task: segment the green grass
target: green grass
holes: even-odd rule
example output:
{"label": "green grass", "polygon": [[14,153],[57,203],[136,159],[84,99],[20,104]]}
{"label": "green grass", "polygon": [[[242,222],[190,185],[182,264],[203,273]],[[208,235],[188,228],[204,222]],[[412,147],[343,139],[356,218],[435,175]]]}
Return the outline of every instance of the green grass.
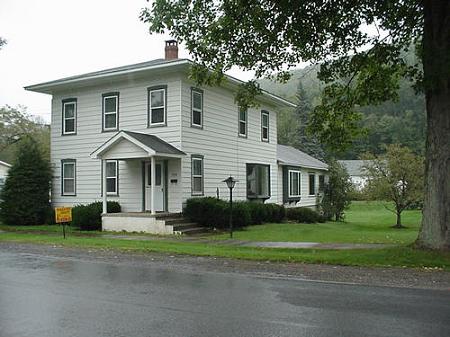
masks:
{"label": "green grass", "polygon": [[[316,224],[302,224],[294,223],[268,224],[252,226],[234,233],[234,239],[253,241],[269,241],[284,242],[288,241],[299,242],[344,243],[375,243],[408,244],[413,243],[417,237],[421,218],[421,212],[417,210],[404,211],[402,214],[403,222],[407,228],[401,229],[390,228],[396,221],[395,214],[389,211],[379,202],[353,202],[350,208],[346,213],[345,222],[331,222]],[[229,234],[216,235],[215,239],[227,239]]]}
{"label": "green grass", "polygon": [[102,237],[90,237],[70,236],[65,240],[53,234],[42,234],[11,232],[0,233],[0,240],[3,241],[65,246],[98,249],[111,249],[129,252],[138,252],[143,253],[154,252],[176,254],[185,254],[201,256],[211,256],[252,260],[317,263],[341,265],[389,267],[388,266],[423,268],[441,268],[445,270],[450,270],[450,253],[443,253],[417,250],[404,246],[390,248],[366,250],[330,250],[308,249],[281,249],[223,246],[216,244],[193,243],[174,240],[170,241],[165,240],[145,241],[100,238]]}
{"label": "green grass", "polygon": [[395,243],[396,247],[376,249],[339,250],[258,248],[221,245],[221,239],[228,238],[228,234],[215,236],[218,240],[211,243],[196,243],[183,241],[176,238],[161,240],[134,240],[114,239],[98,236],[99,232],[81,232],[68,226],[68,238],[63,240],[60,226],[0,226],[5,232],[0,234],[0,241],[19,242],[96,249],[111,249],[123,251],[144,253],[153,252],[175,254],[183,254],[267,261],[274,261],[361,266],[427,268],[440,268],[450,271],[450,253],[417,250],[408,245],[415,240],[421,216],[419,211],[406,211],[404,217],[404,222],[409,228],[401,230],[390,228],[396,218],[379,203],[356,202],[348,211],[345,223],[306,224],[272,224],[256,226],[235,233],[235,238],[245,240],[274,241],[354,242],[361,243]]}

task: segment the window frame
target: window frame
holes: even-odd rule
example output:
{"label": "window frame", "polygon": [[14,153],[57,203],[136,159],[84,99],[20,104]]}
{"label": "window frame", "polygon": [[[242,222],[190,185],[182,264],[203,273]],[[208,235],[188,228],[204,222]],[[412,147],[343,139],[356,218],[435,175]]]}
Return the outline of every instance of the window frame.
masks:
{"label": "window frame", "polygon": [[[191,195],[194,196],[203,196],[204,194],[204,156],[200,155],[191,155]],[[194,162],[196,161],[200,161],[201,163],[201,175],[194,175]],[[201,178],[201,191],[194,191],[194,178]]]}
{"label": "window frame", "polygon": [[[64,159],[62,160],[61,161],[61,196],[76,196],[76,185],[77,181],[76,174],[76,160],[74,159]],[[67,193],[64,188],[64,184],[65,180],[73,180],[74,182],[74,191],[70,193]],[[65,175],[65,166],[67,165],[73,165],[73,171],[74,173],[73,178],[66,178]]]}
{"label": "window frame", "polygon": [[[148,87],[147,90],[147,127],[155,127],[166,126],[167,124],[167,95],[168,91],[167,89],[167,85],[159,85],[161,86]],[[157,91],[163,91],[164,95],[164,101],[162,106],[158,106],[154,107],[151,106],[151,93]],[[152,109],[160,109],[162,108],[164,109],[163,116],[164,120],[162,122],[152,123]]]}
{"label": "window frame", "polygon": [[[76,135],[77,133],[77,99],[75,98],[68,98],[62,100],[62,127],[61,134],[64,135]],[[74,116],[71,118],[66,118],[66,105],[74,105]],[[73,119],[74,121],[74,130],[69,132],[66,131],[66,120],[68,120],[69,119]]]}
{"label": "window frame", "polygon": [[[248,109],[244,109],[240,107],[238,109],[238,136],[243,138],[247,138],[248,136]],[[245,125],[245,132],[243,135],[241,132],[241,123],[244,123]],[[245,112],[245,120],[242,120],[241,117],[241,112]]]}
{"label": "window frame", "polygon": [[[314,173],[309,172],[308,175],[308,195],[311,196],[315,196],[316,194],[316,174]],[[315,178],[314,179],[313,182],[314,182],[312,186],[313,186],[313,193],[311,193],[311,177]]]}
{"label": "window frame", "polygon": [[[261,199],[266,200],[271,198],[271,167],[269,164],[251,163],[246,163],[246,195],[247,199],[254,200]],[[249,194],[248,182],[249,182],[248,176],[248,172],[249,166],[259,166],[264,167],[268,169],[267,180],[268,178],[268,187],[267,185],[268,190],[268,194],[264,196],[262,195],[258,195],[254,196]]]}
{"label": "window frame", "polygon": [[[265,110],[261,110],[261,141],[265,142],[269,142],[270,136],[269,137],[270,125],[270,117],[269,112]],[[267,116],[267,126],[264,126],[264,116]],[[265,127],[267,130],[267,138],[264,138],[264,131]]]}
{"label": "window frame", "polygon": [[[296,198],[301,197],[301,171],[299,170],[293,169],[289,169],[288,172],[288,197],[291,198]],[[291,173],[299,175],[298,176],[298,193],[297,195],[291,194]]]}
{"label": "window frame", "polygon": [[[119,92],[112,92],[108,93],[102,94],[102,132],[118,131],[119,127]],[[106,112],[105,109],[106,105],[105,103],[106,99],[111,98],[113,98],[113,96],[116,100],[116,108],[115,112]],[[106,125],[106,115],[111,115],[113,114],[117,115],[116,116],[115,121],[115,127],[111,128],[113,127],[107,128]]]}
{"label": "window frame", "polygon": [[[106,166],[111,163],[115,163],[115,176],[112,176],[108,177],[107,174],[107,169],[106,172],[103,174],[105,174],[106,186],[106,194],[109,196],[118,196],[119,194],[119,161],[117,160],[106,160]],[[115,191],[113,192],[108,192],[108,185],[107,183],[108,179],[115,179]],[[102,178],[102,183],[103,181],[103,176]]]}
{"label": "window frame", "polygon": [[[198,88],[192,87],[191,88],[191,127],[201,129],[203,129],[204,121],[204,91]],[[194,108],[194,94],[200,94],[201,100],[201,109]],[[200,124],[195,124],[194,121],[194,111],[196,112],[200,112]]]}

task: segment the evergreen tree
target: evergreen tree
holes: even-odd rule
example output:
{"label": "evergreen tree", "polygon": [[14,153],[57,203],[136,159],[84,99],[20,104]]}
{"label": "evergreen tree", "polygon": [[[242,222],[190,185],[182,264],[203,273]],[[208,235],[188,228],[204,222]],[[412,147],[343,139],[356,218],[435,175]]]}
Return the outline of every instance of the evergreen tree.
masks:
{"label": "evergreen tree", "polygon": [[0,196],[0,220],[4,223],[10,225],[39,225],[44,223],[49,213],[50,208],[49,199],[49,193],[51,177],[51,170],[49,161],[44,158],[38,145],[33,139],[26,137],[20,143],[16,161],[10,169]]}
{"label": "evergreen tree", "polygon": [[324,195],[321,202],[320,207],[323,215],[326,219],[330,220],[334,218],[335,221],[340,221],[344,219],[344,212],[350,204],[350,193],[352,189],[352,184],[348,173],[345,167],[335,160],[329,161],[328,173],[329,177],[324,189]]}

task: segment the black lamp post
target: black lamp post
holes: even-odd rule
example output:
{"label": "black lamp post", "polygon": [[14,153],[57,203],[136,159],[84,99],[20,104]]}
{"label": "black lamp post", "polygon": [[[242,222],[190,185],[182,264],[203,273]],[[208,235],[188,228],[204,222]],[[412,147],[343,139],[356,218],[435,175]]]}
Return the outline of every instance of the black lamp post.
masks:
{"label": "black lamp post", "polygon": [[233,232],[232,213],[232,191],[237,181],[231,176],[226,179],[222,181],[225,182],[230,191],[230,205],[229,222],[230,238],[234,237],[233,236]]}

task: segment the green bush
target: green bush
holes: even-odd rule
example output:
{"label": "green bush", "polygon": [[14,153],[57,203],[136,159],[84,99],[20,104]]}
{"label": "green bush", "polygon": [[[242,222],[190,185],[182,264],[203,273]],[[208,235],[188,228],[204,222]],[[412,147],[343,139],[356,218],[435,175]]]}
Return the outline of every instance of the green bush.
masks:
{"label": "green bush", "polygon": [[[203,198],[196,198],[188,199],[183,212],[185,216],[195,222],[200,226],[220,228],[228,228],[229,224],[229,203],[223,200],[211,197],[205,197]],[[238,201],[233,203],[233,227],[237,228],[269,222],[281,222],[284,218],[285,212],[284,207],[279,205],[258,203],[247,201]]]}
{"label": "green bush", "polygon": [[324,222],[324,218],[317,212],[309,208],[305,207],[296,207],[294,208],[287,208],[286,211],[286,218],[289,220],[295,221],[301,223],[311,223]]}
{"label": "green bush", "polygon": [[[77,227],[81,230],[101,230],[101,222],[102,206],[102,202],[96,202],[86,205],[78,205],[72,208],[72,221],[71,225]],[[113,201],[107,201],[107,209],[108,213],[119,213],[121,210],[120,203]]]}

